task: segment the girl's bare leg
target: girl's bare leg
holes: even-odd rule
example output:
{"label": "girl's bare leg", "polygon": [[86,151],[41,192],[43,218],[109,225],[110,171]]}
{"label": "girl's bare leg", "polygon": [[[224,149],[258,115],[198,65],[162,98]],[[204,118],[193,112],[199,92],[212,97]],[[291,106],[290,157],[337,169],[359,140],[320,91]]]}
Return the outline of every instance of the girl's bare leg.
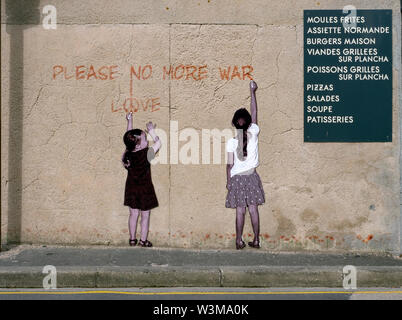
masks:
{"label": "girl's bare leg", "polygon": [[148,211],[141,211],[141,238],[140,238],[144,243],[147,239],[149,229],[150,211],[151,210],[146,210]]}
{"label": "girl's bare leg", "polygon": [[242,239],[243,230],[244,226],[245,216],[246,208],[244,207],[237,207],[236,210],[236,243],[239,244],[241,243]]}
{"label": "girl's bare leg", "polygon": [[137,209],[129,207],[129,210],[130,214],[128,224],[130,236],[130,239],[133,240],[136,238],[137,224],[139,213],[139,209]]}
{"label": "girl's bare leg", "polygon": [[251,219],[252,226],[254,234],[254,238],[253,242],[255,245],[259,243],[259,236],[260,228],[259,219],[259,215],[258,206],[256,205],[249,205],[249,211]]}

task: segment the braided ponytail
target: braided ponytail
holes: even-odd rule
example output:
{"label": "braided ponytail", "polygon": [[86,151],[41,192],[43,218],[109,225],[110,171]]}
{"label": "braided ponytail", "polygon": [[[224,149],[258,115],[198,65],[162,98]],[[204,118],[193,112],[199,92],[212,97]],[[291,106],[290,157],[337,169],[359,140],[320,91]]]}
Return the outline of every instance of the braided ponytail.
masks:
{"label": "braided ponytail", "polygon": [[238,146],[236,151],[237,151],[238,158],[243,161],[247,156],[247,142],[248,144],[247,137],[247,131],[252,121],[250,113],[244,108],[241,108],[236,111],[233,117],[232,121],[232,125],[236,127],[238,134]]}

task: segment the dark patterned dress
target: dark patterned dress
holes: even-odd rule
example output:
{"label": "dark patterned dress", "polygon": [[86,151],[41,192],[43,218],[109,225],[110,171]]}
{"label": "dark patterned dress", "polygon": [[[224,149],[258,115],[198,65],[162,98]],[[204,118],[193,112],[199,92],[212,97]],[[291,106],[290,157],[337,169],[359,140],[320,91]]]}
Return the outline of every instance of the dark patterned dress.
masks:
{"label": "dark patterned dress", "polygon": [[134,152],[129,152],[128,158],[131,165],[127,168],[128,172],[125,187],[124,205],[135,209],[139,209],[143,211],[151,210],[159,205],[155,192],[151,177],[151,166],[150,161],[155,157],[153,148],[147,148]]}

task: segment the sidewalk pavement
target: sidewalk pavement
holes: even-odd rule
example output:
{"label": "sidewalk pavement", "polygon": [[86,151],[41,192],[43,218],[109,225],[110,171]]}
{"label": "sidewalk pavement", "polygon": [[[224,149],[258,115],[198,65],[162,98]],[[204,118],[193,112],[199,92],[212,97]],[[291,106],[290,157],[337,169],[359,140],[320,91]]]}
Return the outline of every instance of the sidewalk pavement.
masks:
{"label": "sidewalk pavement", "polygon": [[355,253],[284,252],[270,252],[248,248],[241,250],[196,250],[169,248],[114,247],[108,246],[75,247],[60,246],[37,246],[21,245],[0,253],[0,288],[42,288],[43,277],[47,276],[41,272],[46,265],[54,265],[57,270],[57,287],[84,287],[88,288],[137,287],[321,287],[343,288],[343,266],[352,265],[357,268],[357,287],[380,287],[397,288],[402,287],[402,258],[385,254]]}

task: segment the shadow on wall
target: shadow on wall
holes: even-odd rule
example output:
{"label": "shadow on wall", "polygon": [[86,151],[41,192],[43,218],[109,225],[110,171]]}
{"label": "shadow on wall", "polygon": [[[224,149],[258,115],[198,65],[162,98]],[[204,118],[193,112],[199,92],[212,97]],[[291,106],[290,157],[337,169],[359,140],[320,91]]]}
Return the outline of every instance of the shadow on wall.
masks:
{"label": "shadow on wall", "polygon": [[39,0],[6,0],[6,31],[10,36],[10,67],[9,86],[10,88],[8,105],[9,109],[9,139],[8,162],[8,212],[7,243],[20,243],[21,239],[21,220],[22,180],[22,147],[23,129],[22,125],[23,121],[23,85],[24,67],[23,62],[24,54],[24,29],[40,23],[40,15]]}

